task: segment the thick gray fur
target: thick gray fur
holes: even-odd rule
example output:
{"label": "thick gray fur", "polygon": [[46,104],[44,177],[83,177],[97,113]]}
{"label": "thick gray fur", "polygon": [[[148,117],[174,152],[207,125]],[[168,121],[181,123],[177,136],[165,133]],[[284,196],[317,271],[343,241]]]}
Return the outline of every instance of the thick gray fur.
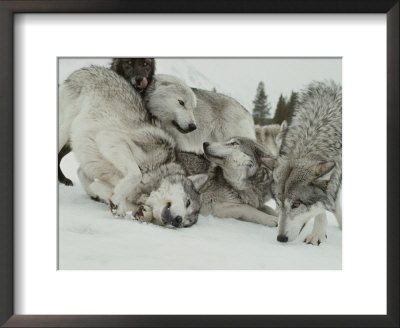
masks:
{"label": "thick gray fur", "polygon": [[251,139],[243,137],[235,137],[225,142],[211,143],[204,145],[204,153],[211,163],[208,173],[210,177],[201,190],[201,195],[202,205],[200,213],[206,215],[211,214],[223,218],[232,218],[261,224],[272,227],[277,226],[277,217],[275,211],[264,203],[271,198],[270,187],[272,176],[271,172],[266,164],[274,158],[269,151],[255,141]]}
{"label": "thick gray fur", "polygon": [[283,136],[286,131],[287,127],[287,123],[285,119],[281,124],[271,124],[263,126],[256,125],[255,127],[256,137],[257,141],[262,144],[276,157],[279,153]]}
{"label": "thick gray fur", "polygon": [[341,188],[342,174],[342,95],[341,86],[331,82],[315,82],[310,85],[301,93],[291,121],[283,140],[277,164],[273,172],[274,180],[272,190],[280,212],[278,241],[294,240],[311,217],[316,216],[313,232],[304,241],[313,244],[318,244],[326,240],[326,217],[325,210],[334,212],[341,226],[341,206],[338,197]]}

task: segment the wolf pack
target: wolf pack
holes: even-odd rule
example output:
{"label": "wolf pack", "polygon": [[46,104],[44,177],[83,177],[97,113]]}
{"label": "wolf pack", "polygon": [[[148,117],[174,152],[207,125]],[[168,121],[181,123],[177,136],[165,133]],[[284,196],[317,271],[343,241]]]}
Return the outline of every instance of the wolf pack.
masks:
{"label": "wolf pack", "polygon": [[[277,229],[277,242],[296,241],[308,221],[314,218],[312,232],[303,241],[316,246],[327,240],[327,211],[335,214],[340,228],[342,227],[341,203],[342,160],[342,87],[333,81],[313,82],[301,91],[290,119],[279,124],[255,126],[252,116],[237,100],[223,94],[191,87],[176,76],[155,74],[156,61],[152,58],[114,58],[110,67],[91,66],[74,71],[59,87],[59,103],[58,180],[65,185],[73,184],[63,173],[60,167],[61,159],[72,150],[79,164],[78,175],[81,185],[92,199],[107,204],[112,214],[171,228],[190,227],[196,223],[200,214],[246,221]],[[275,200],[275,209],[268,205],[270,200]]]}

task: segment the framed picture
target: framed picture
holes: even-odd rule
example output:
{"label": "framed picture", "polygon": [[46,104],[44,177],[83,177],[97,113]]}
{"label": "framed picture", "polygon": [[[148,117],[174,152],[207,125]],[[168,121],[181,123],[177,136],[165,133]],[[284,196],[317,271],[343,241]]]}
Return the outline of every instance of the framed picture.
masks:
{"label": "framed picture", "polygon": [[291,0],[280,2],[207,2],[188,4],[180,2],[95,1],[88,3],[65,1],[1,1],[1,88],[2,128],[1,187],[3,207],[0,223],[0,323],[6,327],[28,326],[240,326],[315,327],[342,326],[398,326],[398,240],[399,18],[399,1],[306,2]]}

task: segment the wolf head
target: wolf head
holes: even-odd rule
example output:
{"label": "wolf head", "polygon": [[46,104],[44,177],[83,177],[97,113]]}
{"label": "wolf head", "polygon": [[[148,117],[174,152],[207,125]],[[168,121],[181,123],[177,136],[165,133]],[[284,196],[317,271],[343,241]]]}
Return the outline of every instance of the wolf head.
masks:
{"label": "wolf head", "polygon": [[173,175],[165,177],[161,182],[157,190],[152,191],[145,203],[152,208],[153,216],[153,222],[159,225],[171,227],[188,227],[196,223],[198,219],[198,215],[201,207],[199,191],[209,177],[205,174],[196,175],[187,177],[180,175]]}
{"label": "wolf head", "polygon": [[[262,179],[269,179],[269,174],[267,170],[270,161],[273,160],[273,156],[261,145],[255,141],[244,137],[235,137],[225,142],[203,143],[204,154],[212,163],[216,164],[222,168],[226,179],[239,190],[246,188],[246,184],[249,179],[253,178],[256,174],[260,174],[260,167],[262,170],[263,175]],[[259,181],[263,183],[268,181]]]}
{"label": "wolf head", "polygon": [[155,70],[155,62],[154,58],[115,58],[112,60],[111,69],[117,73],[125,78],[139,93],[143,93],[143,92],[152,81]]}
{"label": "wolf head", "polygon": [[274,156],[278,155],[282,143],[282,139],[285,132],[287,128],[287,121],[285,120],[280,124],[272,124],[264,126],[256,126],[256,135],[257,141],[265,146]]}
{"label": "wolf head", "polygon": [[307,222],[313,217],[325,210],[324,203],[327,199],[327,188],[334,170],[335,162],[322,162],[314,160],[285,159],[281,159],[273,165],[277,166],[273,171],[273,181],[271,185],[271,190],[279,211],[279,218],[278,241],[285,242],[294,240],[300,233]]}
{"label": "wolf head", "polygon": [[175,130],[181,133],[188,133],[195,130],[197,127],[193,112],[196,105],[196,97],[192,90],[182,81],[172,76],[166,75],[157,75],[154,83],[150,87],[145,99],[146,106],[150,113],[160,121],[162,127],[176,136]]}

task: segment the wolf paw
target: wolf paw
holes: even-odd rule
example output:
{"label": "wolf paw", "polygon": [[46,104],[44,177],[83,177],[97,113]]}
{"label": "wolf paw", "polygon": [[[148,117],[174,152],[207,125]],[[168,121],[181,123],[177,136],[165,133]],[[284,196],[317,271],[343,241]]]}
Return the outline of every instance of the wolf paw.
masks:
{"label": "wolf paw", "polygon": [[118,206],[116,205],[110,200],[109,203],[109,208],[111,212],[113,215],[117,215]]}
{"label": "wolf paw", "polygon": [[152,210],[149,206],[145,205],[140,205],[136,211],[134,215],[134,216],[138,221],[143,222],[151,222],[151,221],[153,217]]}
{"label": "wolf paw", "polygon": [[267,225],[267,226],[272,227],[277,227],[278,225],[278,217],[271,216],[271,218],[269,218]]}
{"label": "wolf paw", "polygon": [[311,245],[319,246],[319,245],[327,240],[327,235],[323,233],[324,234],[311,233],[305,238],[304,242],[308,244],[313,244]]}

